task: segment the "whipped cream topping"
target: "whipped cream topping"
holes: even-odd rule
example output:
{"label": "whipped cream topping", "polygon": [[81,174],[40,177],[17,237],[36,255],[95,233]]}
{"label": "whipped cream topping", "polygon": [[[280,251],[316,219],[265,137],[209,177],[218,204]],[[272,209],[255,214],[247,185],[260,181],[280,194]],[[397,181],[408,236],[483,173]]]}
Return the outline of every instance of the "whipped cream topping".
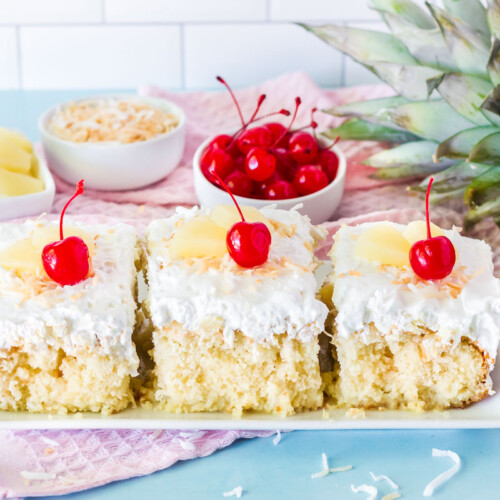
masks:
{"label": "whipped cream topping", "polygon": [[168,241],[181,223],[202,214],[209,214],[209,210],[196,207],[191,209],[178,208],[174,216],[152,222],[147,230],[149,257],[148,261],[149,307],[154,326],[159,327],[174,321],[195,332],[213,318],[221,326],[227,344],[232,345],[235,331],[239,331],[258,342],[272,342],[275,335],[287,333],[289,337],[307,341],[315,337],[323,330],[327,312],[326,306],[316,299],[317,283],[313,272],[316,266],[313,250],[316,240],[325,235],[295,210],[287,211],[270,208],[261,209],[262,214],[273,223],[272,240],[268,261],[262,266],[252,269],[241,268],[226,254],[220,261],[203,266],[204,259],[180,260],[171,260],[168,253]]}
{"label": "whipped cream topping", "polygon": [[[93,276],[75,285],[63,287],[56,285],[46,289],[37,294],[29,293],[25,282],[13,272],[0,266],[0,349],[28,345],[33,349],[45,349],[49,346],[61,347],[67,355],[76,355],[80,347],[86,347],[97,353],[110,355],[129,362],[131,375],[137,374],[138,360],[135,348],[131,338],[135,322],[135,309],[134,288],[136,279],[135,260],[137,256],[137,234],[134,227],[123,224],[114,226],[98,225],[83,226],[67,218],[67,226],[77,227],[94,237],[95,251],[92,257]],[[48,223],[41,221],[29,221],[23,224],[5,223],[0,225],[0,250],[28,236],[37,228]]]}
{"label": "whipped cream topping", "polygon": [[[415,326],[424,327],[434,331],[443,344],[459,343],[461,336],[467,336],[489,355],[490,368],[494,363],[500,337],[500,280],[494,277],[491,249],[485,242],[461,236],[457,230],[449,230],[444,233],[452,242],[456,250],[457,260],[452,274],[443,280],[433,282],[421,281],[409,266],[403,269],[378,264],[355,256],[355,249],[358,236],[374,223],[366,223],[353,227],[342,227],[335,236],[335,244],[330,252],[334,265],[333,275],[330,279],[334,286],[332,300],[338,312],[336,319],[337,334],[346,337],[356,332],[367,341],[370,322],[384,335],[406,331],[415,331]],[[402,232],[406,226],[393,224]]]}

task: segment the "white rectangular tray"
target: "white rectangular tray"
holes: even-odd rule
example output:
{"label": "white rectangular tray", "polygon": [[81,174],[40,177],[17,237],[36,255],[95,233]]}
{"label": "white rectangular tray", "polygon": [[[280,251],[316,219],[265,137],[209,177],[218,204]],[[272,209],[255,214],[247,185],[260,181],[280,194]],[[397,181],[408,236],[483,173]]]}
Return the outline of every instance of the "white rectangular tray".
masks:
{"label": "white rectangular tray", "polygon": [[[223,413],[171,414],[144,408],[129,409],[110,416],[88,413],[61,415],[33,414],[26,412],[0,412],[0,429],[81,429],[85,428],[100,429],[104,428],[115,429],[201,429],[205,430],[220,429],[272,430],[359,429],[415,429],[500,428],[500,392],[465,409],[455,409],[442,412],[417,413],[404,411],[366,411],[365,416],[356,418],[347,416],[345,410],[316,411],[303,413],[287,418],[258,414],[248,414],[239,419]],[[500,368],[493,372],[493,388],[500,388]]]}

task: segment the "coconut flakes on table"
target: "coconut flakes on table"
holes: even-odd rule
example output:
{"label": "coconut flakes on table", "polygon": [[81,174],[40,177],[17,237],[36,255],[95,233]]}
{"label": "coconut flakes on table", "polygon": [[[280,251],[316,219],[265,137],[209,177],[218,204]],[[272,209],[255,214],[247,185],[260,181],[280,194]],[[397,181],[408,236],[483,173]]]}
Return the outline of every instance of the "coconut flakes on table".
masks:
{"label": "coconut flakes on table", "polygon": [[364,484],[357,486],[353,485],[355,484],[351,484],[351,490],[355,493],[366,493],[370,496],[366,497],[366,500],[376,500],[378,492],[378,490],[375,486]]}
{"label": "coconut flakes on table", "polygon": [[380,475],[376,476],[373,472],[369,472],[373,480],[377,482],[384,480],[395,490],[399,490],[399,486],[387,476],[385,475]]}
{"label": "coconut flakes on table", "polygon": [[241,498],[243,490],[244,489],[240,486],[236,486],[233,490],[227,492],[223,492],[223,496],[226,497],[236,496],[236,498]]}
{"label": "coconut flakes on table", "polygon": [[461,464],[461,460],[458,454],[450,450],[441,450],[433,448],[432,451],[432,457],[448,457],[452,459],[454,463],[452,467],[435,478],[426,486],[424,490],[423,495],[427,497],[433,495],[434,490],[450,479],[459,471]]}
{"label": "coconut flakes on table", "polygon": [[352,469],[352,465],[343,466],[334,468],[329,468],[328,461],[327,457],[325,453],[322,453],[322,457],[323,469],[320,471],[311,475],[311,479],[321,478],[326,476],[330,473],[347,471]]}
{"label": "coconut flakes on table", "polygon": [[278,445],[281,440],[282,436],[281,437],[281,432],[282,431],[278,430],[276,431],[276,435],[273,440],[273,445],[276,446]]}

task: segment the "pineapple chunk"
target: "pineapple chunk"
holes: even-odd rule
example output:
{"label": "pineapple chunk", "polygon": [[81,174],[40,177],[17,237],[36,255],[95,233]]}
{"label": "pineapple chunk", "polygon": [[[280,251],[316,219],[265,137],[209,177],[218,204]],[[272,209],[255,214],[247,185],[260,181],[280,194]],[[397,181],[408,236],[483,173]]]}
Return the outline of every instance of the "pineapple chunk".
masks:
{"label": "pineapple chunk", "polygon": [[29,153],[33,153],[33,148],[31,142],[24,135],[19,132],[0,127],[0,140],[5,140],[15,144],[24,150]]}
{"label": "pineapple chunk", "polygon": [[[418,241],[427,239],[427,227],[425,221],[420,220],[418,221],[414,221],[408,224],[402,234],[405,239],[412,245]],[[431,237],[444,236],[444,232],[440,227],[436,225],[431,222]]]}
{"label": "pineapple chunk", "polygon": [[[241,221],[241,218],[235,205],[217,205],[211,212],[210,217],[215,223],[227,230],[228,230],[236,223]],[[269,221],[259,210],[254,207],[248,206],[242,206],[240,207],[247,222],[263,222],[271,232],[272,227]]]}
{"label": "pineapple chunk", "polygon": [[206,216],[199,216],[186,222],[183,226],[178,229],[172,238],[169,243],[169,249],[170,257],[174,259],[190,257],[194,258],[209,257],[223,257],[227,252],[226,242],[227,230],[222,227]]}
{"label": "pineapple chunk", "polygon": [[31,161],[32,155],[13,142],[0,138],[0,167],[11,171],[25,174],[29,173],[31,166]]}
{"label": "pineapple chunk", "polygon": [[43,191],[44,185],[42,181],[25,174],[16,172],[12,172],[6,169],[0,168],[0,197],[5,196],[17,196],[35,193],[38,192]]}
{"label": "pineapple chunk", "polygon": [[372,226],[362,233],[359,238],[355,249],[355,253],[357,257],[382,264],[403,267],[409,265],[409,253],[411,245],[394,225],[388,222],[381,222]]}
{"label": "pineapple chunk", "polygon": [[8,270],[12,270],[19,276],[25,272],[35,275],[40,275],[43,268],[41,257],[41,250],[35,246],[30,238],[26,238],[18,241],[0,251],[0,266]]}
{"label": "pineapple chunk", "polygon": [[[8,270],[12,270],[19,276],[26,273],[42,276],[44,272],[41,256],[43,248],[48,244],[59,240],[59,226],[51,225],[38,228],[28,237],[18,241],[0,251],[0,266]],[[89,249],[89,254],[93,253],[95,246],[92,236],[80,229],[72,227],[64,227],[64,236],[77,236],[83,239],[86,243]]]}

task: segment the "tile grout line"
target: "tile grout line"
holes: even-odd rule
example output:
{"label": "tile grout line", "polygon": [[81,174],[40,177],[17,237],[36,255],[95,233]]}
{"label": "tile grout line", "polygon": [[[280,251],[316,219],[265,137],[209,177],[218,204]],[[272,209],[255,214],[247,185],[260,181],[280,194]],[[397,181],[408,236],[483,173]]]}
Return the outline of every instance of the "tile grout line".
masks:
{"label": "tile grout line", "polygon": [[23,89],[24,85],[23,79],[22,60],[22,56],[20,36],[20,26],[16,26],[16,46],[17,64],[18,86],[19,89]]}
{"label": "tile grout line", "polygon": [[179,46],[180,54],[180,58],[181,80],[181,89],[186,90],[186,61],[185,38],[185,24],[180,24],[179,28],[180,30],[180,48]]}

